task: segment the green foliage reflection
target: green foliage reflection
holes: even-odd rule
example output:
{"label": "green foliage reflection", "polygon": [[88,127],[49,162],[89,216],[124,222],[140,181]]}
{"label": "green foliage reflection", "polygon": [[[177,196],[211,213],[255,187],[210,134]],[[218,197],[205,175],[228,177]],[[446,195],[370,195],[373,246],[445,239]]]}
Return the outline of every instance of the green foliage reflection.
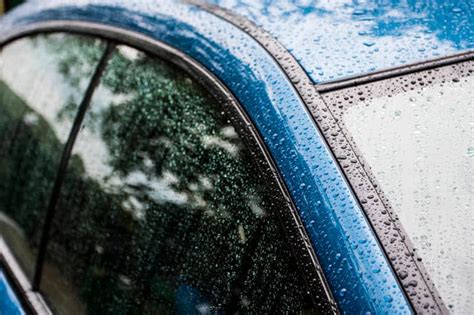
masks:
{"label": "green foliage reflection", "polygon": [[[274,200],[268,183],[256,165],[254,159],[213,97],[185,73],[167,63],[120,45],[109,62],[85,119],[84,124],[75,146],[56,211],[41,289],[58,314],[125,314],[198,313],[298,311],[309,309],[308,298],[274,214]],[[91,64],[101,56],[94,46],[84,46],[79,41],[67,40],[67,51],[50,44],[51,53],[57,58],[57,70],[70,87],[83,87],[92,73],[90,68],[77,66]],[[61,144],[53,137],[39,137],[42,146],[55,146],[52,150],[35,152],[38,157],[32,163],[44,159],[54,175],[54,163],[48,163],[48,157]],[[57,114],[57,121],[70,121],[74,119],[78,102],[72,97]],[[46,123],[37,128],[40,134],[53,133]],[[18,111],[21,106],[10,102],[12,108],[1,106],[0,110]],[[52,175],[32,180],[33,184],[41,180],[52,183]],[[17,163],[21,156],[14,155],[4,163]],[[0,131],[8,140],[13,134]],[[6,192],[0,197],[6,200],[10,194]],[[0,170],[5,172],[10,167],[2,166]],[[35,210],[36,201],[29,205]],[[32,144],[25,142],[24,146],[30,148]],[[32,225],[39,220],[31,218]]]}

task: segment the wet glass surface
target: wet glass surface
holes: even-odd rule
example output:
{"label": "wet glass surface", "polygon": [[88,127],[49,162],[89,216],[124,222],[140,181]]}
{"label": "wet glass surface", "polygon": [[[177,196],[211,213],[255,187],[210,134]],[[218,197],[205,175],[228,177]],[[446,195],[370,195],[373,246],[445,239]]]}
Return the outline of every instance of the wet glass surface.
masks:
{"label": "wet glass surface", "polygon": [[[474,290],[474,246],[473,237],[474,215],[473,211],[474,155],[473,121],[474,115],[474,84],[472,62],[455,66],[452,71],[457,74],[450,74],[443,77],[443,71],[428,72],[402,80],[390,87],[404,86],[401,90],[369,96],[370,100],[351,105],[343,113],[342,120],[350,135],[393,207],[408,235],[413,242],[418,253],[448,308],[455,314],[466,314],[470,312]],[[362,100],[368,95],[360,90],[359,96]],[[407,277],[406,271],[401,269],[399,276]],[[345,93],[345,99],[349,99],[350,93]],[[427,81],[435,83],[426,86]],[[374,87],[372,91],[380,91]]]}
{"label": "wet glass surface", "polygon": [[262,27],[276,38],[289,50],[315,82],[326,82],[350,76],[452,54],[474,48],[474,2],[467,0],[435,0],[431,1],[419,0],[406,1],[392,0],[371,0],[365,1],[343,0],[316,0],[312,1],[290,0],[269,1],[265,0],[208,0],[208,2],[224,7],[247,18]]}
{"label": "wet glass surface", "polygon": [[[41,229],[56,171],[74,117],[64,116],[65,111],[79,102],[104,47],[100,41],[74,35],[56,34],[17,40],[2,49],[0,57],[1,74],[0,80],[0,234],[17,257],[28,276],[32,276],[35,260],[36,251],[41,233]],[[70,72],[81,73],[81,80],[65,82],[62,77]],[[85,64],[83,55],[78,54],[78,47],[86,47],[90,54]]]}
{"label": "wet glass surface", "polygon": [[[241,103],[257,128],[283,177],[313,246],[318,253],[320,262],[339,307],[343,311],[381,313],[406,313],[410,311],[410,307],[381,248],[360,207],[343,178],[324,141],[320,136],[312,118],[307,114],[305,105],[281,68],[264,48],[243,31],[218,17],[187,3],[170,0],[162,0],[158,3],[135,0],[84,0],[72,3],[64,0],[46,0],[39,2],[29,2],[0,21],[0,25],[9,33],[22,25],[51,20],[80,20],[109,25],[134,31],[154,38],[179,49],[199,62],[220,78]],[[326,296],[321,290],[320,296]]]}
{"label": "wet glass surface", "polygon": [[[107,67],[94,97],[73,151],[53,226],[41,289],[57,313],[67,314],[74,310],[76,314],[219,313],[233,311],[307,311],[312,309],[302,281],[296,270],[294,261],[273,213],[272,196],[268,195],[267,184],[255,164],[252,157],[214,99],[190,77],[169,64],[125,46],[118,46]],[[71,73],[65,80],[77,81],[77,73]],[[74,116],[74,108],[64,114]]]}

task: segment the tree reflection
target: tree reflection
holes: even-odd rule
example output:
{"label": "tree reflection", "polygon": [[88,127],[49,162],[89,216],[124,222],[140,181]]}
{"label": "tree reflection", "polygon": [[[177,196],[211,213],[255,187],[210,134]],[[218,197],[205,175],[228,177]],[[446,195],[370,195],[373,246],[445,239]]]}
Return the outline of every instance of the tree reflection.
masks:
{"label": "tree reflection", "polygon": [[[18,40],[2,49],[0,57],[2,65],[0,81],[0,197],[1,233],[19,259],[29,276],[31,276],[35,258],[29,250],[36,249],[52,186],[65,141],[73,119],[65,119],[60,123],[56,117],[67,101],[75,103],[82,93],[103,49],[101,42],[81,37],[66,37],[63,33],[46,36],[40,36]],[[82,77],[80,81],[66,83],[58,81],[59,72],[67,71],[65,67],[61,67],[53,57],[58,54],[63,56],[80,55],[73,61],[77,68],[82,68]],[[68,53],[68,46],[72,41],[77,52],[85,49],[90,53],[85,59],[79,54]],[[54,51],[50,54],[49,48]],[[87,58],[87,64],[83,63]]]}
{"label": "tree reflection", "polygon": [[[130,48],[121,46],[111,59],[93,101],[76,144],[58,205],[48,254],[49,266],[58,266],[66,280],[78,291],[89,313],[159,313],[173,310],[185,312],[202,310],[214,313],[226,311],[229,307],[256,310],[267,307],[285,309],[302,308],[304,295],[286,245],[271,213],[271,199],[267,192],[267,185],[226,117],[220,112],[219,105],[207,92],[184,73],[157,59],[149,57]],[[46,281],[43,287],[59,311],[68,312],[68,302]],[[75,85],[84,74],[79,71],[64,70],[64,79]],[[68,118],[75,107],[69,106],[61,114]],[[77,57],[59,55],[64,64]],[[277,280],[264,275],[269,272],[276,272]],[[290,295],[282,293],[288,286],[293,290]],[[264,230],[265,235],[275,235],[273,239],[261,237]],[[262,276],[249,282],[256,272]],[[95,55],[81,52],[81,58]],[[257,295],[257,290],[267,293]]]}

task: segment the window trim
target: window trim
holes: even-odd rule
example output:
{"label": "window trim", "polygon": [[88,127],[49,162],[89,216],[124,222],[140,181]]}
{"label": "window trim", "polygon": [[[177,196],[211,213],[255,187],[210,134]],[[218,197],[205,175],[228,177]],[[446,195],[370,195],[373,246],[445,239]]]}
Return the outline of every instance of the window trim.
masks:
{"label": "window trim", "polygon": [[103,39],[106,43],[123,44],[133,47],[172,63],[193,77],[200,80],[201,84],[212,94],[221,105],[223,110],[230,118],[239,135],[257,161],[262,174],[272,180],[272,191],[277,196],[275,203],[278,207],[276,215],[281,223],[301,274],[311,295],[313,304],[322,308],[325,313],[337,314],[339,311],[317,257],[288,190],[270,154],[256,128],[244,109],[226,86],[206,68],[198,62],[182,52],[162,42],[139,33],[112,26],[91,22],[63,20],[39,22],[18,29],[0,38],[0,49],[9,43],[20,38],[40,34],[62,32],[93,37]]}
{"label": "window trim", "polygon": [[342,78],[342,79],[315,84],[316,89],[322,94],[342,89],[353,87],[391,78],[438,68],[474,59],[474,50],[469,50],[464,52],[441,57],[439,58],[402,65],[397,67],[389,68],[358,75]]}

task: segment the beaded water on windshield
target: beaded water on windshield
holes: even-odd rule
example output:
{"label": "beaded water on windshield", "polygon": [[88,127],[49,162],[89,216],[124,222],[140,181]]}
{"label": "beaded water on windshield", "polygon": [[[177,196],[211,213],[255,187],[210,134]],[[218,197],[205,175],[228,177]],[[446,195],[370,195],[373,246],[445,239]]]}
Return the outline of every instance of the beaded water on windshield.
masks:
{"label": "beaded water on windshield", "polygon": [[[472,119],[474,115],[474,62],[466,61],[451,65],[327,93],[324,97],[351,145],[344,148],[336,148],[342,166],[360,196],[363,205],[368,213],[377,213],[378,219],[371,221],[379,233],[397,273],[409,295],[422,297],[417,301],[423,301],[424,292],[419,289],[421,281],[432,281],[449,311],[455,314],[465,314],[470,312],[473,289],[474,267],[472,228],[474,221],[472,192],[474,171]],[[365,171],[378,190],[373,191],[362,181]],[[401,248],[394,245],[400,236],[407,245]],[[419,277],[417,268],[421,269],[425,265],[424,279]],[[354,167],[358,160],[362,161],[363,169]],[[354,147],[358,156],[351,156]],[[380,214],[392,216],[390,220]]]}

